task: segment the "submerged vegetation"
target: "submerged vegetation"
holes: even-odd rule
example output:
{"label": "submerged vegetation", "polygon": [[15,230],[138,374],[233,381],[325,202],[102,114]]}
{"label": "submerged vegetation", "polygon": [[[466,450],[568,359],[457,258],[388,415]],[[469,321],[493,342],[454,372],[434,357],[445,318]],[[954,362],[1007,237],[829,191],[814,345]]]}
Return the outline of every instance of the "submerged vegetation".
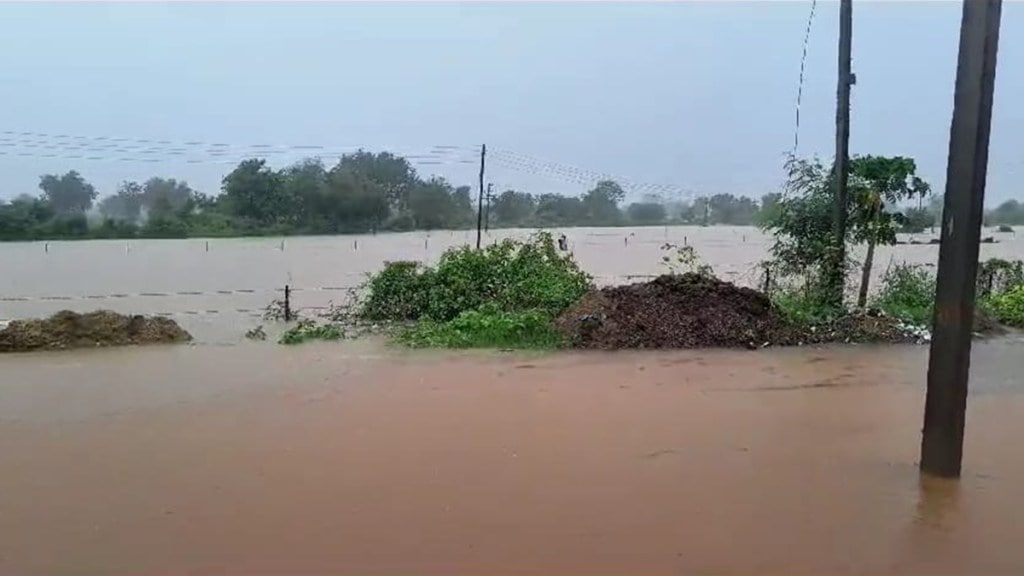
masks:
{"label": "submerged vegetation", "polygon": [[576,302],[592,287],[591,277],[579,268],[571,255],[560,253],[550,233],[538,233],[527,241],[505,240],[478,251],[465,246],[446,251],[436,266],[427,267],[411,262],[391,262],[368,280],[366,297],[359,307],[361,317],[375,321],[414,321],[413,326],[399,330],[398,339],[414,346],[551,348],[561,345],[561,339],[553,327],[554,318]]}

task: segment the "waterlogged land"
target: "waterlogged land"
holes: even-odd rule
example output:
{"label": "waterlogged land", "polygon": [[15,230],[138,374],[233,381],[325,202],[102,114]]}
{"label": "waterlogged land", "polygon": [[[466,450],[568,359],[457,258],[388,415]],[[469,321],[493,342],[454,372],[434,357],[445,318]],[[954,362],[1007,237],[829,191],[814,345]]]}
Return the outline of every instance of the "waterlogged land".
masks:
{"label": "waterlogged land", "polygon": [[[415,259],[433,263],[447,247],[475,243],[475,231],[443,231],[431,233],[383,234],[372,236],[301,237],[278,239],[216,239],[0,243],[0,320],[44,316],[64,308],[84,312],[103,307],[126,313],[169,313],[201,342],[238,342],[245,331],[259,324],[258,314],[287,284],[299,290],[293,295],[297,307],[321,307],[347,300],[345,289],[361,284],[367,272],[377,271],[385,260]],[[692,245],[720,278],[753,287],[763,280],[758,264],[766,258],[770,239],[754,227],[704,227],[582,228],[565,230],[571,249],[582,266],[601,284],[627,282],[633,276],[663,273],[661,246],[667,242]],[[876,281],[890,262],[935,263],[939,249],[934,245],[902,245],[879,248],[874,269]],[[981,245],[982,257],[1024,258],[1024,239],[1011,234],[992,233],[1000,243]],[[530,235],[529,230],[498,230],[484,237],[485,242]]]}
{"label": "waterlogged land", "polygon": [[[1015,528],[1024,500],[1024,454],[1015,448],[1024,420],[1023,358],[1018,334],[975,344],[965,476],[960,483],[921,481],[916,470],[927,349],[919,346],[808,347],[764,350],[529,354],[422,352],[393,347],[373,338],[289,347],[241,341],[241,334],[285,282],[297,288],[296,307],[326,305],[387,260],[418,258],[433,262],[444,248],[473,240],[471,235],[446,232],[432,235],[210,241],[106,242],[8,245],[0,260],[20,273],[3,276],[3,316],[41,315],[60,308],[170,312],[196,335],[201,345],[32,353],[0,358],[0,574],[204,573],[394,574],[573,573],[1016,574],[1024,568]],[[752,228],[568,230],[573,251],[601,283],[629,281],[631,274],[657,274],[665,241],[694,245],[723,277],[755,286],[767,241]],[[936,256],[936,246],[912,245],[892,249],[893,261],[927,262]],[[1005,243],[983,246],[986,256],[1019,257],[1021,245],[1008,236]]]}
{"label": "waterlogged land", "polygon": [[397,574],[563,573],[894,574],[1018,574],[1024,569],[1017,524],[1024,511],[1024,454],[1019,448],[1024,411],[1019,342],[983,342],[975,349],[964,477],[961,483],[921,482],[916,471],[926,350],[916,346],[797,348],[757,351],[528,355],[401,352],[363,341],[290,347],[256,345],[100,350],[0,357],[0,573],[25,575],[100,574]]}

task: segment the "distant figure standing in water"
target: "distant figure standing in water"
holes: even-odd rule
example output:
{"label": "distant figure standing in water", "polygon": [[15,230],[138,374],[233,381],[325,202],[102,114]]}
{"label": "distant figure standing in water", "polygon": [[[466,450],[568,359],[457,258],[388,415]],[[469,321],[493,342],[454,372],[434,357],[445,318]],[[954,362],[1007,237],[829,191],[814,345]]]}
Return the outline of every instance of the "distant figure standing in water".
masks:
{"label": "distant figure standing in water", "polygon": [[558,242],[559,250],[564,251],[568,251],[568,245],[567,238],[564,233],[559,235]]}

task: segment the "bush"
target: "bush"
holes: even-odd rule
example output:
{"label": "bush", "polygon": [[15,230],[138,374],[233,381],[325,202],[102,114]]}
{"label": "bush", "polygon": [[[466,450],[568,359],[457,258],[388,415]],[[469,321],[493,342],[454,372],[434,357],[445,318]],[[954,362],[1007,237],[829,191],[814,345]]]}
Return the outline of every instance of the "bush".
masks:
{"label": "bush", "polygon": [[793,326],[800,327],[820,326],[828,323],[842,313],[829,303],[822,288],[816,288],[813,283],[809,283],[804,286],[798,287],[783,287],[773,292],[771,296],[773,304],[787,322]]}
{"label": "bush", "polygon": [[319,340],[332,341],[341,339],[343,335],[341,331],[337,326],[329,324],[318,324],[311,320],[300,320],[297,324],[281,335],[279,342],[281,344],[292,345],[301,343],[312,340]]}
{"label": "bush", "polygon": [[552,318],[579,300],[591,287],[590,276],[580,270],[570,256],[559,254],[549,233],[540,233],[528,242],[505,240],[481,250],[464,247],[446,251],[435,268],[423,267],[413,263],[391,263],[381,272],[370,277],[367,297],[362,307],[362,317],[378,320],[412,320],[426,318],[439,322],[452,320],[464,312],[476,310],[486,304],[495,304],[503,310],[513,312],[541,310]]}
{"label": "bush", "polygon": [[435,267],[424,267],[412,262],[389,262],[381,272],[371,276],[367,284],[367,296],[359,308],[361,317],[377,321],[419,320],[421,324],[400,335],[400,340],[415,346],[467,347],[471,346],[534,347],[551,347],[559,342],[552,320],[580,299],[591,287],[591,277],[579,269],[572,256],[559,253],[550,234],[540,233],[528,241],[505,240],[479,251],[466,247],[447,250]]}
{"label": "bush", "polygon": [[977,288],[977,292],[980,297],[985,297],[1002,294],[1024,285],[1024,262],[1018,260],[1010,261],[997,258],[993,258],[982,262],[979,266]]}
{"label": "bush", "polygon": [[551,317],[539,310],[532,310],[516,312],[505,312],[493,304],[484,306],[479,310],[465,311],[449,322],[423,321],[399,334],[399,341],[414,347],[544,349],[555,348],[563,345],[563,338],[555,328]]}
{"label": "bush", "polygon": [[984,301],[982,306],[985,310],[993,315],[997,321],[1003,324],[1019,328],[1024,328],[1024,286],[1019,286],[1011,290],[988,298]]}
{"label": "bush", "polygon": [[382,271],[370,277],[367,285],[368,295],[362,306],[362,316],[369,320],[410,320],[417,319],[425,314],[429,295],[431,273],[423,269],[418,262],[404,261],[386,262]]}
{"label": "bush", "polygon": [[930,326],[932,319],[936,284],[934,276],[923,267],[905,264],[898,264],[889,268],[883,276],[881,289],[874,301],[874,305],[887,315],[901,319],[918,326]]}

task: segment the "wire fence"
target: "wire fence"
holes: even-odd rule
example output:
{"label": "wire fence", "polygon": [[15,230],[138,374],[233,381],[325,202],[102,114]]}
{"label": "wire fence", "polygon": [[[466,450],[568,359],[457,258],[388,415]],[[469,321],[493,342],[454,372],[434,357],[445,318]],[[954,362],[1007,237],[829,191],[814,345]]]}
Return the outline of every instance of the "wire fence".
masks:
{"label": "wire fence", "polygon": [[[210,317],[243,316],[253,318],[264,318],[275,303],[285,303],[296,318],[304,312],[319,313],[350,308],[362,289],[362,285],[332,285],[308,287],[285,285],[275,288],[244,288],[209,290],[149,291],[92,294],[0,295],[0,325],[5,325],[13,320],[39,317],[39,304],[61,303],[63,309],[85,312],[102,309],[112,303],[117,303],[117,307],[126,308],[129,303],[133,313],[170,317]],[[236,305],[219,306],[161,306],[148,301],[173,300],[178,302],[198,299],[236,297]],[[594,277],[595,285],[600,286],[648,281],[660,275],[645,273],[641,274],[603,275]],[[739,285],[760,286],[759,273],[761,266],[754,266],[739,274],[727,274],[725,279]],[[253,297],[264,297],[264,301],[257,305],[245,305],[237,301],[242,298],[251,302]],[[305,294],[321,294],[307,301]],[[20,305],[29,309],[17,310]],[[323,295],[330,295],[325,303]]]}

